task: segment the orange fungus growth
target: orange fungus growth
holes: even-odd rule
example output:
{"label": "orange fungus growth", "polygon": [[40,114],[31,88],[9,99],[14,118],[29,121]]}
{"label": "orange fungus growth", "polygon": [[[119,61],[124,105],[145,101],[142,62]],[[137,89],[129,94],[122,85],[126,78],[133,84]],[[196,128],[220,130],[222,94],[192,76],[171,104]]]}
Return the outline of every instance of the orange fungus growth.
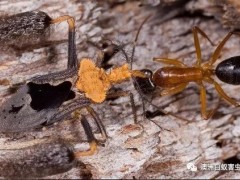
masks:
{"label": "orange fungus growth", "polygon": [[131,77],[131,73],[127,64],[125,64],[122,66],[114,69],[108,74],[108,78],[110,82],[114,84],[115,83],[119,83],[130,78]]}
{"label": "orange fungus growth", "polygon": [[79,90],[85,93],[86,97],[90,98],[93,102],[99,103],[103,102],[106,98],[107,91],[109,90],[112,84],[119,83],[125,80],[128,80],[131,76],[131,72],[129,69],[127,63],[122,66],[114,69],[109,73],[107,73],[104,69],[96,67],[94,63],[91,59],[83,58],[80,64],[80,68],[78,74],[79,77],[76,86]]}

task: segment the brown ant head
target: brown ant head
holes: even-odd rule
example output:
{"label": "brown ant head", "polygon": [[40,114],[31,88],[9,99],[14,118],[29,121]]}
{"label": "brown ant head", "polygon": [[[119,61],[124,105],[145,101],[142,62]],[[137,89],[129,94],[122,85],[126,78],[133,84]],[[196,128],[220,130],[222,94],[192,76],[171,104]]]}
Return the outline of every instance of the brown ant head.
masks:
{"label": "brown ant head", "polygon": [[143,77],[135,77],[134,80],[134,85],[138,90],[144,94],[151,94],[154,90],[155,92],[156,86],[154,84],[152,79],[153,73],[151,70],[147,69],[143,69],[139,71],[143,72],[145,75],[144,79]]}

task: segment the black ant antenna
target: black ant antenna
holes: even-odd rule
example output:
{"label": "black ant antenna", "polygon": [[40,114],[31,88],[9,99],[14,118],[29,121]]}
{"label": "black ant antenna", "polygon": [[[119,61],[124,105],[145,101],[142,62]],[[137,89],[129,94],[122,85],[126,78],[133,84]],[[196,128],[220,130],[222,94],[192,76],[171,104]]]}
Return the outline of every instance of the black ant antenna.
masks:
{"label": "black ant antenna", "polygon": [[[138,77],[132,77],[134,85],[136,89],[140,95],[142,101],[142,105],[143,109],[144,117],[148,119],[154,123],[155,124],[162,129],[157,123],[150,119],[146,117],[146,113],[145,115],[146,110],[145,106],[144,101],[150,104],[154,107],[160,112],[163,114],[168,115],[169,115],[176,118],[186,122],[190,121],[182,117],[176,115],[170,112],[164,110],[151,102],[145,94],[143,93],[141,88],[136,79]],[[152,17],[152,15],[148,15],[143,21],[139,27],[134,40],[132,54],[130,60],[130,67],[132,70],[132,66],[135,50],[135,49],[140,32],[143,26],[150,17]],[[150,90],[153,91],[153,90],[154,89]]]}
{"label": "black ant antenna", "polygon": [[102,51],[98,54],[97,60],[96,63],[97,68],[98,67],[100,67],[106,70],[110,68],[112,66],[108,64],[107,64],[111,59],[115,55],[120,52],[124,57],[127,63],[129,64],[130,60],[128,55],[124,48],[131,43],[124,43],[117,41],[113,42],[112,40],[103,38],[100,42],[101,42],[101,45],[99,45],[89,40],[87,40],[87,44],[88,43],[93,46]]}
{"label": "black ant antenna", "polygon": [[152,15],[150,15],[146,17],[139,27],[136,35],[134,40],[132,52],[129,64],[130,64],[130,69],[132,69],[132,65],[135,52],[136,43],[138,39],[140,32],[143,26],[150,17],[152,17]]}

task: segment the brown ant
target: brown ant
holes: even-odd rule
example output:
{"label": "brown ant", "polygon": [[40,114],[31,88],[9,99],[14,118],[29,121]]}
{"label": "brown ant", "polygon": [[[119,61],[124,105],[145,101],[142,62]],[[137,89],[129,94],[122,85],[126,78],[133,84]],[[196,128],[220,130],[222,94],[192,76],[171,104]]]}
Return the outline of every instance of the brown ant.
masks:
{"label": "brown ant", "polygon": [[[101,99],[92,99],[95,103],[99,103],[112,95],[108,93],[106,97],[106,93],[109,89],[110,85],[124,81],[132,79],[135,87],[142,99],[142,104],[144,115],[146,118],[145,110],[145,106],[144,101],[146,101],[159,110],[161,114],[165,115],[169,115],[181,120],[186,121],[186,119],[166,111],[151,103],[145,95],[147,90],[148,93],[155,91],[155,87],[152,87],[152,82],[148,79],[149,75],[146,71],[138,70],[132,70],[132,66],[135,50],[135,46],[139,35],[142,28],[145,23],[152,15],[148,15],[143,21],[140,25],[138,29],[133,43],[118,44],[114,42],[109,40],[103,41],[103,45],[101,47],[91,42],[90,43],[95,46],[102,50],[97,59],[98,60],[96,64],[99,68],[96,67],[92,61],[91,64],[91,76],[89,71],[85,76],[82,71],[86,71],[83,65],[80,65],[80,70],[82,66],[82,68],[79,72],[79,85],[79,89],[84,92],[85,91],[85,95],[89,97],[89,94],[90,93],[83,89],[84,84],[88,84],[90,86],[88,91],[92,91],[92,93],[96,93],[98,90],[96,84],[98,84],[93,77],[96,77],[101,85],[99,88],[101,94],[97,93],[97,98]],[[107,75],[102,68],[105,68],[108,62],[115,54],[119,52],[123,54],[127,63],[120,67],[114,69]],[[132,93],[125,92],[116,93],[115,97],[124,96],[130,96],[130,101],[132,106],[134,118],[134,122],[137,123],[137,119],[136,110],[134,99]],[[133,47],[131,56],[130,58],[124,49],[124,47],[129,44],[133,44]],[[118,78],[109,84],[107,76],[111,76],[111,74]],[[90,81],[95,81],[94,86],[91,85]],[[84,62],[82,59],[81,63],[85,63],[88,59],[84,59]],[[148,73],[151,73],[150,69]],[[93,73],[97,73],[94,76]],[[82,80],[88,82],[82,82]],[[86,75],[89,76],[87,79]]]}
{"label": "brown ant", "polygon": [[229,84],[240,84],[239,75],[239,56],[230,58],[222,62],[214,69],[213,65],[217,60],[223,47],[230,37],[234,34],[240,34],[237,32],[229,32],[216,48],[209,61],[202,63],[202,59],[200,46],[198,37],[198,33],[208,40],[212,45],[214,45],[208,37],[202,30],[195,26],[192,28],[194,40],[194,44],[196,49],[197,61],[193,67],[189,67],[183,63],[176,59],[162,58],[153,58],[153,60],[162,63],[170,65],[159,69],[153,73],[149,70],[141,70],[149,77],[137,79],[139,85],[147,87],[145,94],[154,91],[156,87],[163,88],[161,92],[162,96],[175,94],[184,90],[189,82],[196,82],[200,87],[201,114],[204,119],[209,119],[214,113],[216,109],[207,110],[206,95],[206,90],[203,84],[205,82],[213,84],[220,97],[229,103],[235,106],[239,106],[239,104],[233,99],[228,96],[221,87],[211,76],[215,75],[221,80]]}

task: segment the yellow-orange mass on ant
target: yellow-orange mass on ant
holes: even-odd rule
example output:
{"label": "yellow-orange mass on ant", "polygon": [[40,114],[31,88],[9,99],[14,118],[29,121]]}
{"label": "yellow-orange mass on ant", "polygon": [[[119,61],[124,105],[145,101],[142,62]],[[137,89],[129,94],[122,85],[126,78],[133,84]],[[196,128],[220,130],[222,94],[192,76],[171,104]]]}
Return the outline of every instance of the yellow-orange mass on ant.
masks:
{"label": "yellow-orange mass on ant", "polygon": [[135,70],[130,70],[128,64],[125,64],[119,67],[115,68],[114,68],[109,72],[107,72],[103,69],[96,66],[94,62],[90,59],[86,58],[83,58],[80,63],[80,68],[78,72],[78,80],[76,84],[76,86],[80,91],[84,92],[86,97],[87,97],[96,103],[100,103],[104,101],[106,99],[106,95],[108,91],[114,83],[115,84],[120,83],[127,80],[130,80],[131,76],[137,76],[144,77],[144,75],[142,72]]}

